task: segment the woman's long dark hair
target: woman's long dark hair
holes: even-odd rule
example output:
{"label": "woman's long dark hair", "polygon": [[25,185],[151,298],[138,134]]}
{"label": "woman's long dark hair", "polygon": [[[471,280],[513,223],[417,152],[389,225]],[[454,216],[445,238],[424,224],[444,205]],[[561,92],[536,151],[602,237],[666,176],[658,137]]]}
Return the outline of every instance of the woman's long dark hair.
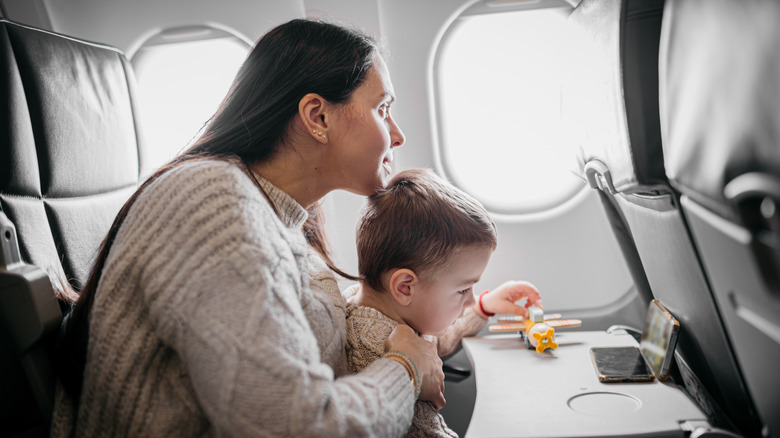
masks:
{"label": "woman's long dark hair", "polygon": [[[66,391],[77,401],[80,396],[86,360],[90,311],[111,246],[128,212],[142,191],[164,173],[185,162],[207,159],[221,159],[235,162],[248,172],[247,164],[268,160],[281,147],[290,122],[297,113],[300,99],[308,93],[317,93],[333,104],[345,103],[353,91],[364,81],[378,51],[375,41],[362,33],[332,24],[296,19],[276,27],[259,40],[239,70],[228,93],[202,135],[191,148],[152,174],[127,201],[117,215],[99,250],[94,266],[72,309],[63,323],[57,350],[57,366],[61,383]],[[323,256],[331,269],[348,278],[354,278],[336,269],[330,258],[322,224],[322,215],[317,203],[309,210],[310,216],[303,228],[309,244]]]}

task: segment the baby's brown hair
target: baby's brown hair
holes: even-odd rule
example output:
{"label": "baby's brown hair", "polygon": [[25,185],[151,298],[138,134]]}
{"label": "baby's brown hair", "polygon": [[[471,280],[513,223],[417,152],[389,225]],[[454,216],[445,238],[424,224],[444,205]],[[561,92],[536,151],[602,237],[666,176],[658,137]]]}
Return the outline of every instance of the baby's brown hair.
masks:
{"label": "baby's brown hair", "polygon": [[380,278],[383,274],[394,268],[410,269],[419,275],[443,267],[453,252],[464,248],[484,245],[495,249],[497,242],[496,227],[488,213],[478,201],[438,176],[431,169],[409,169],[398,173],[385,188],[370,196],[357,227],[358,268],[361,279],[374,290],[385,291]]}

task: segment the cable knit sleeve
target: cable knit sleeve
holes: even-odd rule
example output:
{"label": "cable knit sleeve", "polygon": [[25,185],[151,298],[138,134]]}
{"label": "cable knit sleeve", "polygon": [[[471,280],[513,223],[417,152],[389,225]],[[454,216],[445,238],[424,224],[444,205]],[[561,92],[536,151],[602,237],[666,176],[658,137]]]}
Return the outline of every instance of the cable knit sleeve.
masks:
{"label": "cable knit sleeve", "polygon": [[334,272],[327,266],[322,258],[313,249],[309,249],[308,259],[310,263],[309,274],[310,288],[304,291],[301,301],[302,307],[312,329],[316,335],[322,362],[330,365],[337,378],[347,373],[345,348],[346,338],[346,301],[342,296]]}
{"label": "cable knit sleeve", "polygon": [[[384,352],[384,344],[397,323],[377,310],[372,308],[361,306],[350,302],[347,306],[347,355],[350,372],[358,372],[381,358]],[[415,405],[414,417],[412,423],[404,437],[409,438],[457,438],[457,434],[448,427],[444,419],[429,401],[417,401]],[[349,289],[348,292],[354,295],[355,289]],[[406,385],[411,386],[407,380]]]}
{"label": "cable knit sleeve", "polygon": [[438,353],[440,357],[446,357],[460,350],[462,344],[461,342],[464,337],[474,335],[484,328],[488,320],[474,312],[472,308],[467,308],[462,316],[456,320],[454,324],[449,327],[443,335],[438,337],[436,341]]}
{"label": "cable knit sleeve", "polygon": [[[190,169],[176,169],[167,174],[168,182],[149,187],[135,213],[149,220],[135,220],[136,226],[124,227],[116,243],[131,242],[143,248],[143,296],[159,338],[177,353],[200,405],[217,436],[400,436],[410,424],[414,399],[405,370],[389,361],[379,361],[357,375],[336,379],[331,367],[321,362],[317,340],[299,301],[308,283],[307,247],[299,227],[283,225],[260,190],[242,170],[223,162]],[[167,208],[156,202],[152,198],[164,199]]]}

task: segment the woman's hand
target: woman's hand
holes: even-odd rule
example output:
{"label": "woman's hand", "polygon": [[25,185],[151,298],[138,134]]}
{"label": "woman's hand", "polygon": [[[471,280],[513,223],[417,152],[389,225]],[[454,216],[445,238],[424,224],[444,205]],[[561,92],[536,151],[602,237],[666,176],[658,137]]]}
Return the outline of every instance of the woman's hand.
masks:
{"label": "woman's hand", "polygon": [[[474,306],[474,310],[477,314],[488,317],[484,312],[497,314],[513,314],[528,317],[527,307],[534,305],[541,307],[541,300],[539,292],[531,283],[523,281],[509,281],[504,283],[482,297],[481,301],[484,311],[483,313],[480,308],[479,302]],[[527,298],[524,306],[520,306],[515,303],[523,298]]]}
{"label": "woman's hand", "polygon": [[443,408],[446,402],[444,398],[444,374],[442,370],[442,362],[437,352],[436,346],[432,343],[421,338],[408,325],[398,325],[393,331],[386,342],[386,351],[394,350],[403,352],[411,358],[415,365],[420,376],[422,388],[418,399],[429,401],[439,410]]}

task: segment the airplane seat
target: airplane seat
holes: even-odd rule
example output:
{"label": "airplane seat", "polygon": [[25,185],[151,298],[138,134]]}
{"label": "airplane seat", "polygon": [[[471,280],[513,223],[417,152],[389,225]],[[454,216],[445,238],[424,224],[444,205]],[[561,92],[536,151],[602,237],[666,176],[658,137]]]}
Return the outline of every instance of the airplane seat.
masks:
{"label": "airplane seat", "polygon": [[53,396],[53,369],[49,356],[65,307],[59,305],[54,293],[66,293],[70,284],[77,291],[85,281],[98,248],[118,211],[138,185],[141,155],[131,67],[120,50],[0,19],[0,106],[0,243],[3,255],[0,266],[0,423],[8,436],[47,436]]}
{"label": "airplane seat", "polygon": [[720,316],[679,206],[679,197],[665,175],[658,100],[658,57],[664,7],[664,0],[583,0],[570,16],[571,44],[569,76],[563,85],[562,115],[576,152],[580,175],[597,191],[643,300],[658,299],[679,321],[681,326],[676,349],[676,380],[692,398],[696,400],[715,426],[754,436],[759,428],[757,417]]}
{"label": "airplane seat", "polygon": [[670,0],[665,13],[660,62],[661,121],[666,172],[672,185],[681,193],[681,207],[689,225],[739,366],[762,422],[761,437],[780,436],[780,380],[776,374],[780,360],[780,179],[780,27],[780,3],[766,1]]}

